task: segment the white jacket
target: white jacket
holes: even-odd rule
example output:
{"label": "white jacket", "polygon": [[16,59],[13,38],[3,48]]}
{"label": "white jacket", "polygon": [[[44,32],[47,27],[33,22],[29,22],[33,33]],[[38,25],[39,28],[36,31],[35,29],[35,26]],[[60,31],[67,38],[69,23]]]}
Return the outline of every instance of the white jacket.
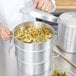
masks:
{"label": "white jacket", "polygon": [[[23,15],[18,11],[22,8],[25,8],[33,6],[34,1],[32,0],[0,0],[0,17],[2,25],[4,25],[10,28],[11,31],[16,25],[17,25],[23,22]],[[52,0],[53,4],[54,6],[55,4],[55,0]]]}

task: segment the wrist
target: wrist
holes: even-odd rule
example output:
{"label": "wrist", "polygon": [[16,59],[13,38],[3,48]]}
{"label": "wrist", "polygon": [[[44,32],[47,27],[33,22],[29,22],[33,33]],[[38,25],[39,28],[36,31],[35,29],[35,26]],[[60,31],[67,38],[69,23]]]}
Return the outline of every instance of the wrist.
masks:
{"label": "wrist", "polygon": [[52,8],[51,12],[54,12],[56,8],[56,4],[55,0],[51,0],[52,4]]}
{"label": "wrist", "polygon": [[1,32],[2,26],[0,22],[0,24],[0,39],[1,37]]}
{"label": "wrist", "polygon": [[2,26],[0,22],[0,31],[1,33]]}

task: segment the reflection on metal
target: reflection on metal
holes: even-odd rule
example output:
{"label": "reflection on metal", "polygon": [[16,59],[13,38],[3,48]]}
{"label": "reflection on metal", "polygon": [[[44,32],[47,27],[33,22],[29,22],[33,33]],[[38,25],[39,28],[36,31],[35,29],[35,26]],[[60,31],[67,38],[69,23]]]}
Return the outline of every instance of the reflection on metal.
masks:
{"label": "reflection on metal", "polygon": [[76,63],[75,65],[72,61],[71,62],[69,58],[62,54],[56,46],[53,47],[53,52],[57,53],[58,54],[63,58],[70,64],[75,68],[76,68]]}

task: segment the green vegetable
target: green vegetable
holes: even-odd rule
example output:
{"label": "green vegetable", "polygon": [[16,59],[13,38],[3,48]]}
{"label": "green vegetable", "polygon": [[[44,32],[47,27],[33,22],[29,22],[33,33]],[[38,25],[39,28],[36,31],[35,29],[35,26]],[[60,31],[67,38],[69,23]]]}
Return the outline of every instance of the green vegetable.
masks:
{"label": "green vegetable", "polygon": [[67,72],[59,72],[56,70],[55,69],[52,75],[53,76],[67,76],[66,73]]}

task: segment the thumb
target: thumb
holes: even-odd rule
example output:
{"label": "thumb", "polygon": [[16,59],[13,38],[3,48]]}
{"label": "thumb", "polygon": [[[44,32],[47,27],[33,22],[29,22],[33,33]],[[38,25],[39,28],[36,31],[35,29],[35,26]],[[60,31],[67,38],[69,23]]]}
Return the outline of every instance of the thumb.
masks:
{"label": "thumb", "polygon": [[7,34],[10,34],[10,30],[6,27],[4,27],[5,30]]}
{"label": "thumb", "polygon": [[10,35],[13,35],[13,33],[14,32],[10,31]]}
{"label": "thumb", "polygon": [[34,7],[38,7],[36,6],[38,5],[40,0],[35,0],[34,5]]}

